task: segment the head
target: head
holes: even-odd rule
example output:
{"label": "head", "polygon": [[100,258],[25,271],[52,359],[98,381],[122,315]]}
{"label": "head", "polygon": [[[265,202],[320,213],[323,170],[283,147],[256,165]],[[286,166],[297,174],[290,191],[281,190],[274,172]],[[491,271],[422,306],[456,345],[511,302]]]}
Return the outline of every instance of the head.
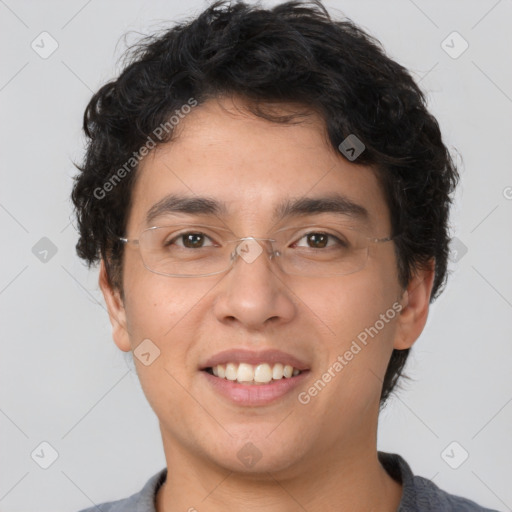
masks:
{"label": "head", "polygon": [[[425,98],[407,70],[386,56],[379,43],[349,20],[333,21],[320,3],[289,2],[267,10],[251,4],[217,2],[194,19],[142,40],[129,54],[129,60],[119,77],[103,86],[91,99],[83,120],[89,145],[72,193],[80,232],[77,254],[90,264],[101,262],[100,282],[112,320],[115,343],[124,351],[133,350],[147,338],[160,350],[160,357],[148,367],[136,361],[142,386],[164,429],[195,453],[203,450],[213,455],[222,447],[209,445],[200,429],[190,438],[185,427],[205,420],[222,435],[257,441],[271,450],[283,445],[278,431],[272,436],[274,444],[265,437],[282,413],[283,402],[245,411],[243,420],[237,407],[213,405],[214,393],[205,387],[199,368],[212,355],[231,348],[278,349],[294,355],[319,379],[348,350],[355,355],[341,371],[332,370],[329,384],[306,405],[296,400],[285,405],[286,411],[298,408],[296,419],[304,417],[303,430],[282,429],[286,446],[302,446],[297,457],[308,456],[307,440],[324,427],[312,417],[319,416],[341,426],[325,435],[325,443],[335,441],[343,430],[357,432],[364,419],[385,403],[402,373],[410,348],[425,326],[429,303],[438,296],[446,280],[449,236],[447,223],[451,198],[458,176],[435,119],[427,110]],[[355,273],[327,279],[282,274],[267,257],[249,264],[239,261],[225,274],[189,278],[162,276],[147,269],[136,247],[124,244],[119,237],[136,239],[145,228],[180,221],[224,227],[238,238],[249,236],[269,238],[276,228],[289,226],[291,221],[275,216],[278,208],[300,199],[325,199],[336,194],[365,209],[367,219],[354,219],[354,226],[370,238],[392,237],[391,242],[371,245],[365,267]],[[148,213],[169,196],[210,199],[220,208],[189,203],[187,213],[165,214],[147,225]],[[332,227],[336,217],[309,202],[309,210],[292,221]],[[338,147],[350,135],[365,144],[355,161],[348,158]],[[372,326],[376,331],[358,351],[350,344]],[[189,395],[218,409],[219,419],[214,421]],[[178,420],[169,415],[169,403],[190,415]],[[171,396],[161,390],[175,388]]]}

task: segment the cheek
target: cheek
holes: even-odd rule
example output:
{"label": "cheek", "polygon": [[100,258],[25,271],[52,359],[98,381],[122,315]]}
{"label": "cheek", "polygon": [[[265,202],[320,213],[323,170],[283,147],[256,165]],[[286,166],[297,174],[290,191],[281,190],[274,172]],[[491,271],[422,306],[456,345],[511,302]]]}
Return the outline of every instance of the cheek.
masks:
{"label": "cheek", "polygon": [[184,279],[162,276],[152,273],[140,265],[134,265],[126,273],[126,278],[124,283],[126,300],[125,307],[129,334],[133,349],[143,339],[147,338],[165,342],[165,348],[176,344],[166,342],[173,339],[175,333],[183,329],[187,322],[183,321],[187,316],[200,302],[206,291],[205,284],[193,279]]}
{"label": "cheek", "polygon": [[125,304],[127,323],[131,347],[134,352],[134,360],[141,385],[150,404],[161,418],[169,407],[178,408],[186,407],[190,399],[181,386],[187,386],[191,368],[194,363],[195,341],[200,338],[197,331],[200,327],[200,319],[195,317],[201,306],[201,301],[208,290],[204,285],[194,281],[169,278],[148,272],[139,274],[131,273],[130,281],[125,283],[126,300]]}
{"label": "cheek", "polygon": [[145,339],[150,339],[157,345],[165,362],[166,366],[180,373],[185,373],[191,364],[197,364],[198,340],[208,339],[208,328],[211,324],[212,307],[211,303],[218,277],[196,279],[167,277],[152,273],[140,265],[135,265],[126,273],[125,286],[125,305],[127,325],[132,351]]}
{"label": "cheek", "polygon": [[318,352],[324,352],[316,370],[316,377],[303,392],[302,399],[309,400],[310,411],[336,426],[336,432],[352,428],[363,432],[368,426],[353,423],[359,418],[366,418],[375,411],[378,407],[385,371],[392,351],[394,334],[398,315],[393,306],[396,299],[391,287],[387,286],[376,276],[366,279],[361,279],[362,275],[353,275],[330,283],[322,290],[308,296],[307,304],[321,320],[318,325],[326,324],[329,328],[321,338]]}
{"label": "cheek", "polygon": [[306,296],[304,290],[300,295],[306,298],[305,302],[318,319],[318,324],[325,333],[322,341],[323,349],[327,357],[323,358],[321,365],[327,370],[337,362],[342,365],[343,369],[338,365],[336,375],[342,377],[335,379],[341,386],[353,391],[362,387],[379,388],[392,351],[398,316],[398,289],[392,273],[369,268],[367,272],[351,275],[326,283],[315,292],[311,292]]}
{"label": "cheek", "polygon": [[[385,275],[368,275],[366,279],[362,279],[357,273],[324,283],[315,289],[305,290],[296,293],[316,316],[320,325],[324,325],[331,335],[332,342],[342,344],[348,340],[356,337],[359,333],[372,326],[378,321],[381,315],[386,313],[397,299],[396,286],[389,282]],[[395,318],[392,311],[389,316]],[[387,321],[386,326],[392,323]]]}

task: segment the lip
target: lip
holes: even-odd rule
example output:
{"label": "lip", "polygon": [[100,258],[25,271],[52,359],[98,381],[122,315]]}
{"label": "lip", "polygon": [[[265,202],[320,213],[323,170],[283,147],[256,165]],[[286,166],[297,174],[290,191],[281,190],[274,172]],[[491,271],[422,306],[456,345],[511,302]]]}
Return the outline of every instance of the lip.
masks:
{"label": "lip", "polygon": [[205,378],[208,385],[212,386],[213,390],[236,405],[243,406],[262,406],[270,404],[290,394],[302,383],[309,373],[309,371],[305,371],[297,376],[288,378],[284,378],[269,384],[247,385],[217,377],[205,371],[200,371],[201,375]]}
{"label": "lip", "polygon": [[269,364],[281,363],[284,365],[290,365],[299,370],[304,371],[311,369],[306,363],[293,355],[278,350],[270,349],[259,351],[253,351],[245,349],[230,349],[218,353],[211,357],[200,365],[199,369],[204,370],[220,364],[235,363],[245,363],[255,365],[263,363],[271,363]]}

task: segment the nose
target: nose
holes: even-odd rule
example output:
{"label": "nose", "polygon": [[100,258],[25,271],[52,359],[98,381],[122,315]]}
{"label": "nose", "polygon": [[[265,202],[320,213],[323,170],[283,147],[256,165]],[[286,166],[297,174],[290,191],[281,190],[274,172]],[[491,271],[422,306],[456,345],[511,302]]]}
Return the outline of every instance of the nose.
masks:
{"label": "nose", "polygon": [[296,313],[296,306],[293,300],[294,295],[286,281],[285,277],[269,257],[270,253],[270,243],[250,237],[242,240],[236,248],[236,257],[233,265],[227,274],[218,285],[217,295],[214,305],[214,313],[220,322],[232,324],[237,323],[251,330],[260,330],[267,327],[271,324],[275,326],[292,320]]}

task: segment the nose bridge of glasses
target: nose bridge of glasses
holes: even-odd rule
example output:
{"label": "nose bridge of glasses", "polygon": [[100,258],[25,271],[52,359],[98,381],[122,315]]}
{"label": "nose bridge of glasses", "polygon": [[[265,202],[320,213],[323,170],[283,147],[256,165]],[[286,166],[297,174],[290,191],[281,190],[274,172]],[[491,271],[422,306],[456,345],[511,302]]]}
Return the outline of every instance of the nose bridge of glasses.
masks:
{"label": "nose bridge of glasses", "polygon": [[[249,236],[251,237],[244,237],[234,241],[236,245],[231,257],[237,255],[247,263],[253,263],[263,252],[265,247],[267,248],[267,252],[271,258],[274,253],[274,248],[272,244],[277,240],[269,238],[264,238]],[[271,249],[269,252],[268,248],[270,244]]]}

